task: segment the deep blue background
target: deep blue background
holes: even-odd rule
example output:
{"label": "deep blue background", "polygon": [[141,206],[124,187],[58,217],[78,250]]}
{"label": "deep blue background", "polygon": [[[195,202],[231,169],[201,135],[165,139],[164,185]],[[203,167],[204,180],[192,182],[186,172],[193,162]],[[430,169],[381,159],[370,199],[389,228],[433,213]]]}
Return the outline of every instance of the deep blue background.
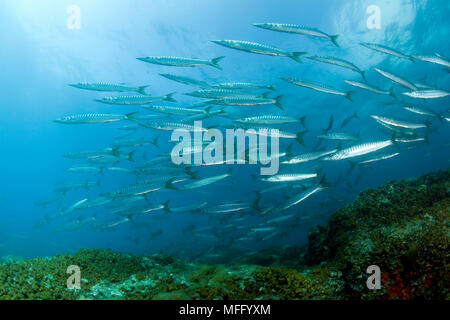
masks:
{"label": "deep blue background", "polygon": [[[131,112],[139,108],[102,105],[93,101],[103,94],[73,89],[66,84],[81,81],[125,82],[132,84],[150,84],[149,92],[155,95],[188,92],[190,88],[160,77],[157,73],[171,73],[192,76],[211,82],[234,81],[249,81],[275,83],[279,92],[286,94],[283,102],[289,115],[306,116],[310,132],[306,137],[306,146],[311,149],[317,142],[315,136],[327,126],[330,113],[334,114],[336,125],[357,109],[361,118],[351,122],[347,129],[352,132],[359,132],[365,141],[386,138],[370,114],[385,114],[418,121],[424,119],[394,106],[385,106],[373,103],[384,98],[357,90],[354,102],[296,87],[278,80],[278,76],[294,76],[326,83],[341,89],[350,90],[341,79],[361,80],[359,75],[347,70],[306,60],[302,66],[287,58],[253,55],[220,47],[209,41],[217,39],[235,39],[262,42],[293,51],[306,51],[311,54],[332,55],[351,61],[367,72],[369,82],[387,89],[391,83],[369,68],[376,66],[398,73],[411,81],[432,84],[450,90],[448,74],[440,67],[426,63],[416,64],[369,50],[358,45],[360,41],[385,43],[406,53],[431,54],[437,52],[450,57],[448,16],[450,12],[448,1],[340,1],[336,0],[294,1],[221,0],[215,1],[138,1],[87,1],[0,1],[0,65],[0,196],[8,198],[0,201],[0,255],[37,256],[75,250],[82,247],[105,247],[132,252],[150,252],[162,250],[181,254],[209,244],[199,244],[178,231],[189,223],[182,215],[150,220],[140,228],[125,226],[114,232],[86,231],[55,233],[56,224],[38,230],[34,226],[47,212],[33,205],[33,201],[51,197],[54,182],[66,178],[65,168],[78,162],[62,158],[65,153],[106,147],[121,132],[115,129],[116,125],[68,126],[56,124],[51,121],[64,115],[88,112]],[[413,176],[448,167],[449,153],[448,143],[449,124],[434,120],[429,145],[422,145],[365,171],[360,184],[350,191],[341,184],[333,190],[304,204],[299,212],[314,212],[318,215],[281,242],[303,243],[309,226],[326,221],[327,215],[356,196],[359,190],[395,179]],[[152,201],[158,203],[170,198],[174,204],[241,199],[258,186],[241,172],[254,172],[253,168],[237,168],[233,177],[234,189],[218,185],[208,188],[208,193],[172,193],[165,191],[152,197]],[[174,68],[144,64],[135,58],[150,55],[172,55],[210,59],[222,55],[227,56],[221,63],[224,71],[208,68]],[[328,42],[301,36],[267,31],[251,26],[256,22],[274,22],[293,23],[316,27],[330,34],[338,34],[342,49],[338,49]],[[366,9],[371,3],[381,7],[382,29],[369,31],[366,26]],[[66,27],[67,7],[73,3],[81,8],[81,30],[71,30]],[[131,180],[119,174],[109,174],[103,178],[103,190],[111,190]],[[336,176],[341,169],[345,173],[349,164],[341,162],[327,166],[330,178]],[[448,98],[426,103],[438,112],[448,109]],[[160,228],[164,229],[164,236],[154,240],[148,240],[148,233]],[[81,191],[67,198],[66,207],[84,196]],[[179,94],[175,97],[179,102],[188,104],[197,100]],[[281,114],[275,107],[267,107],[259,112]],[[146,152],[150,157],[158,151],[150,147]],[[296,154],[304,150],[295,145]],[[254,244],[244,244],[250,251]],[[210,169],[204,175],[216,172]]]}

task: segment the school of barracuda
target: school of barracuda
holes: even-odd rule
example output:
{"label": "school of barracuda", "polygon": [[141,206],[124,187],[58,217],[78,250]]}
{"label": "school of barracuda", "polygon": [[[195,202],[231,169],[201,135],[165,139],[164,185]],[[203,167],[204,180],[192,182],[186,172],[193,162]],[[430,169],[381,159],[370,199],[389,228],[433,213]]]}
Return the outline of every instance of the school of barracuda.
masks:
{"label": "school of barracuda", "polygon": [[[204,215],[224,221],[221,232],[237,244],[255,240],[267,241],[284,236],[296,224],[312,216],[296,214],[295,208],[307,201],[313,201],[317,194],[332,190],[338,182],[328,181],[324,174],[324,167],[334,161],[349,161],[351,170],[388,161],[409,149],[401,146],[428,142],[430,129],[434,120],[438,120],[438,126],[450,122],[450,111],[427,108],[423,103],[429,99],[442,99],[450,94],[445,89],[419,84],[402,76],[402,70],[385,70],[373,65],[371,76],[383,76],[387,84],[383,89],[371,84],[367,70],[362,70],[350,61],[337,57],[311,55],[300,50],[293,52],[266,44],[239,40],[213,40],[212,43],[231,49],[243,51],[248,53],[291,58],[295,68],[308,61],[324,68],[331,65],[355,71],[355,77],[345,79],[339,84],[322,83],[319,79],[300,79],[287,74],[279,75],[279,79],[301,90],[310,90],[311,94],[325,94],[342,96],[349,105],[355,104],[353,94],[360,89],[390,100],[392,104],[422,118],[421,122],[389,116],[389,109],[384,109],[378,114],[362,115],[352,110],[339,126],[335,126],[333,113],[329,116],[328,126],[316,137],[318,144],[313,147],[305,146],[303,137],[308,133],[308,114],[293,116],[283,104],[283,94],[273,83],[251,83],[240,80],[212,83],[180,74],[160,73],[163,78],[197,89],[184,94],[199,100],[192,105],[177,105],[174,91],[160,96],[149,95],[149,84],[130,85],[124,84],[82,82],[70,84],[73,88],[109,93],[126,93],[95,99],[98,103],[123,106],[124,113],[109,113],[106,104],[104,113],[73,114],[56,119],[56,123],[77,125],[120,123],[117,129],[128,133],[112,140],[110,144],[96,150],[76,150],[63,156],[73,163],[67,166],[67,179],[55,183],[54,194],[47,199],[35,201],[35,205],[44,207],[57,204],[52,213],[47,213],[41,224],[51,223],[64,217],[72,217],[59,231],[72,231],[84,228],[112,231],[124,224],[136,225],[140,215]],[[270,176],[254,176],[253,180],[258,189],[243,195],[241,199],[223,201],[190,203],[188,192],[208,194],[210,185],[230,189],[234,166],[243,165],[227,160],[202,164],[176,165],[171,162],[170,151],[158,149],[170,142],[163,132],[179,129],[195,132],[194,121],[213,119],[218,122],[213,128],[260,129],[253,134],[269,137],[274,136],[289,144],[270,158],[280,158],[280,172]],[[433,55],[406,54],[382,44],[360,42],[361,50],[373,50],[396,59],[407,59],[409,63],[431,63],[449,73],[450,60],[437,53]],[[270,31],[291,33],[293,38],[301,35],[319,39],[325,45],[331,44],[339,55],[338,35],[331,35],[316,29],[293,24],[255,23],[255,27]],[[168,56],[137,57],[142,62],[172,67],[213,67],[219,74],[223,68],[219,64],[224,57],[198,59]],[[385,135],[384,139],[374,139],[344,130],[351,121],[376,121]],[[219,233],[211,226],[185,226],[183,230],[199,241],[217,241]],[[110,173],[136,176],[136,182],[114,189],[102,184],[103,176]],[[164,191],[169,192],[169,202],[153,203],[151,194]],[[222,174],[204,175],[202,167],[225,166]],[[76,190],[86,190],[88,195],[75,201],[68,201],[66,196]],[[202,142],[200,148],[196,147],[183,151],[190,155],[202,152],[213,142]],[[245,108],[245,116],[233,113],[234,107]],[[189,202],[183,206],[172,205],[175,198]],[[290,132],[283,127],[288,124],[297,126],[297,132]],[[280,195],[277,200],[264,201],[268,194]],[[100,219],[96,212],[101,208],[109,214]],[[255,108],[264,108],[264,115],[253,115]],[[144,151],[149,149],[158,154],[149,159]],[[246,150],[244,161],[252,160],[251,150]],[[333,147],[321,147],[321,142],[335,143]],[[303,151],[292,152],[293,144]],[[159,229],[152,237],[160,236],[163,232]],[[253,224],[247,221],[247,217],[253,217]],[[74,178],[77,174],[83,178]]]}

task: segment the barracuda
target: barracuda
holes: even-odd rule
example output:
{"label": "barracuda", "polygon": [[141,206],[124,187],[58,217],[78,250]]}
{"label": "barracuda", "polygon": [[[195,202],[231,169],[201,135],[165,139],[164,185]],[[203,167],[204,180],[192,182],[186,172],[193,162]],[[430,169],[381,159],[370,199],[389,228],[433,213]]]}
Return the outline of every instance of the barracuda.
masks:
{"label": "barracuda", "polygon": [[351,141],[359,141],[360,139],[359,135],[353,135],[343,132],[331,132],[333,133],[329,133],[317,136],[317,138],[322,139],[332,140]]}
{"label": "barracuda", "polygon": [[447,59],[438,54],[436,54],[433,56],[413,55],[413,58],[416,59],[427,62],[444,66],[448,68],[450,68],[450,61]]}
{"label": "barracuda", "polygon": [[168,74],[164,74],[160,73],[159,75],[167,79],[180,83],[187,85],[200,87],[201,88],[209,88],[210,86],[209,84],[204,81],[199,80],[184,76]]}
{"label": "barracuda", "polygon": [[313,188],[307,190],[287,200],[285,204],[276,210],[277,212],[281,212],[286,210],[302,202],[313,195],[314,194],[321,191],[325,189],[326,187],[320,185]]}
{"label": "barracuda", "polygon": [[343,96],[349,100],[353,102],[352,95],[353,92],[351,91],[346,92],[340,91],[330,86],[320,83],[312,81],[304,80],[296,78],[284,77],[279,77],[283,80],[293,84],[296,85],[307,88],[317,91],[326,93],[331,94]]}
{"label": "barracuda", "polygon": [[293,24],[269,23],[254,23],[253,25],[260,28],[275,31],[282,32],[299,34],[309,36],[317,37],[331,41],[336,47],[340,47],[337,42],[338,35],[330,35],[317,29],[299,25]]}
{"label": "barracuda", "polygon": [[448,92],[444,90],[417,90],[415,91],[401,93],[404,95],[414,98],[428,99],[441,98],[446,97],[450,95],[450,92]]}
{"label": "barracuda", "polygon": [[110,97],[106,97],[99,99],[95,99],[95,101],[106,104],[123,105],[139,105],[148,104],[160,101],[176,102],[177,101],[171,97],[176,93],[171,93],[166,95],[157,97],[158,96],[122,96]]}
{"label": "barracuda", "polygon": [[326,156],[336,153],[339,149],[332,149],[334,150],[329,150],[313,152],[302,154],[298,156],[292,157],[287,160],[281,162],[281,164],[298,164],[320,159]]}
{"label": "barracuda", "polygon": [[211,60],[205,60],[193,58],[189,58],[166,56],[149,56],[151,57],[138,58],[136,59],[148,63],[168,66],[183,67],[209,66],[211,66],[217,69],[222,70],[218,63],[224,58],[223,56],[215,58]]}
{"label": "barracuda", "polygon": [[324,56],[308,56],[304,58],[324,63],[326,63],[338,66],[349,69],[356,72],[360,74],[364,80],[366,80],[365,76],[365,72],[359,69],[357,66],[350,62],[342,59],[332,57]]}
{"label": "barracuda", "polygon": [[385,77],[391,80],[396,83],[400,84],[402,86],[411,90],[418,90],[418,89],[414,84],[407,80],[401,77],[378,68],[374,68],[375,72],[376,71]]}
{"label": "barracuda", "polygon": [[267,98],[263,97],[259,98],[258,97],[246,96],[228,97],[212,100],[206,101],[205,104],[221,105],[230,106],[250,106],[265,105],[272,104],[276,106],[282,110],[284,109],[280,102],[284,95],[279,96],[274,98]]}
{"label": "barracuda", "polygon": [[323,158],[323,160],[332,160],[330,161],[341,160],[356,157],[371,153],[382,149],[392,145],[396,142],[394,137],[389,140],[373,142],[365,143],[357,145],[347,148],[343,149],[328,157]]}
{"label": "barracuda", "polygon": [[115,122],[125,120],[137,121],[134,117],[137,113],[137,112],[127,114],[123,115],[115,114],[102,114],[96,113],[84,114],[68,116],[58,119],[54,120],[54,122],[66,124],[85,124],[104,123]]}
{"label": "barracuda", "polygon": [[200,90],[192,92],[186,93],[184,94],[189,96],[202,98],[217,99],[229,97],[242,97],[257,98],[266,97],[265,95],[244,93],[241,91],[234,89],[208,89],[204,90]]}
{"label": "barracuda", "polygon": [[246,133],[247,134],[251,135],[252,134],[260,136],[271,137],[281,138],[286,139],[295,139],[300,145],[304,146],[304,142],[303,137],[309,131],[301,131],[295,134],[293,133],[282,131],[278,129],[270,128],[258,128],[258,130],[247,130]]}
{"label": "barracuda", "polygon": [[266,178],[262,178],[260,179],[261,181],[270,182],[287,182],[298,181],[316,178],[318,177],[318,173],[296,173],[294,174],[280,174],[272,176]]}
{"label": "barracuda", "polygon": [[192,125],[175,122],[149,122],[145,123],[140,123],[143,127],[148,128],[159,130],[170,131],[178,129],[182,129],[191,132],[208,132],[208,128],[198,127]]}
{"label": "barracuda", "polygon": [[368,91],[378,94],[385,95],[389,95],[393,97],[393,98],[397,98],[396,97],[393,90],[395,88],[392,86],[389,91],[385,91],[381,89],[377,88],[366,83],[358,82],[359,81],[342,80],[346,83],[352,86],[367,90]]}
{"label": "barracuda", "polygon": [[280,124],[295,123],[299,122],[304,126],[306,118],[307,117],[296,118],[289,116],[267,115],[264,115],[260,116],[256,116],[237,119],[233,120],[236,122],[244,123],[249,124],[263,124],[267,125]]}
{"label": "barracuda", "polygon": [[169,188],[179,190],[187,190],[194,189],[206,186],[214,183],[229,177],[231,176],[231,168],[227,173],[220,175],[210,177],[193,182],[185,185],[181,187],[174,187],[171,179],[167,184],[167,188]]}
{"label": "barracuda", "polygon": [[153,105],[150,105],[146,106],[142,106],[144,109],[149,110],[155,112],[168,114],[175,115],[191,115],[202,114],[209,115],[208,111],[213,107],[203,110],[204,109],[198,109],[182,107],[168,106]]}
{"label": "barracuda", "polygon": [[409,55],[404,54],[397,50],[380,44],[371,43],[367,43],[361,42],[360,45],[373,50],[387,54],[401,58],[409,60],[413,62],[415,62],[413,58]]}
{"label": "barracuda", "polygon": [[429,124],[416,123],[408,122],[396,119],[380,116],[374,115],[370,116],[378,122],[381,122],[386,124],[390,126],[398,127],[406,129],[412,129],[427,128]]}
{"label": "barracuda", "polygon": [[275,56],[281,56],[288,57],[299,63],[303,63],[302,62],[299,57],[302,55],[306,54],[306,52],[290,52],[270,46],[253,42],[237,40],[213,40],[212,42],[222,46],[242,51],[253,53]]}
{"label": "barracuda", "polygon": [[274,91],[275,89],[276,88],[272,85],[266,85],[253,83],[237,82],[230,82],[228,83],[222,83],[211,86],[214,88],[223,89],[246,90],[263,89],[266,89]]}
{"label": "barracuda", "polygon": [[80,82],[81,83],[69,84],[69,86],[81,89],[94,91],[109,92],[137,92],[143,95],[146,95],[145,89],[149,87],[148,85],[142,86],[129,86],[122,84],[118,84],[106,83],[102,82],[98,83]]}

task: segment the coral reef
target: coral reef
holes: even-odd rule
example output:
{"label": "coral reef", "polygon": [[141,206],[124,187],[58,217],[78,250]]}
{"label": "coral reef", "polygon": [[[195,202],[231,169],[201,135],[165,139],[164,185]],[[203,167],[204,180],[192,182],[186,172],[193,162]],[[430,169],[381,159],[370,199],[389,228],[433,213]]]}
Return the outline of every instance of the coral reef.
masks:
{"label": "coral reef", "polygon": [[[83,249],[72,255],[65,254],[52,257],[23,260],[8,257],[3,259],[0,265],[0,299],[153,299],[157,300],[188,299],[382,299],[450,299],[449,256],[450,222],[449,217],[450,169],[418,178],[392,182],[380,187],[364,191],[352,204],[342,208],[332,215],[327,226],[317,226],[310,231],[308,245],[301,247],[268,248],[232,264],[216,265],[182,261],[166,255],[136,256],[114,252],[109,250]],[[380,290],[368,290],[366,286],[366,268],[371,265],[377,265],[381,268],[382,285]],[[81,268],[81,289],[67,289],[67,268],[70,264]]]}

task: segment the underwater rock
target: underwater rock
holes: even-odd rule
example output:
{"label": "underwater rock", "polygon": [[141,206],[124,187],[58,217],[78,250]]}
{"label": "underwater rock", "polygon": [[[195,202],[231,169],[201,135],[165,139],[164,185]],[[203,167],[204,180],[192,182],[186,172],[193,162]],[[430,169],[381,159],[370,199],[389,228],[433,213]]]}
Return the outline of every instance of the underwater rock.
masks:
{"label": "underwater rock", "polygon": [[[383,186],[365,191],[351,204],[339,210],[331,216],[328,224],[311,229],[307,246],[297,247],[267,248],[231,264],[204,264],[197,262],[188,262],[162,254],[147,256],[138,256],[97,249],[83,249],[72,255],[66,254],[27,260],[9,259],[0,266],[0,299],[43,299],[47,300],[80,299],[181,300],[293,299],[450,299],[449,263],[450,221],[450,169],[417,178],[391,182]],[[378,265],[381,270],[381,290],[369,290],[366,285],[366,270],[369,265]],[[70,264],[80,266],[82,279],[80,290],[67,290],[67,268]]]}
{"label": "underwater rock", "polygon": [[[325,262],[327,266],[342,271],[346,284],[345,297],[352,298],[411,299],[415,298],[438,299],[449,299],[450,278],[448,274],[450,253],[449,249],[450,201],[449,195],[450,169],[429,174],[418,178],[390,182],[386,185],[364,191],[353,203],[339,210],[331,216],[327,226],[313,228],[309,234],[309,241],[305,259],[306,265],[316,265]],[[375,291],[367,290],[361,276],[367,277],[366,270],[369,265],[380,266],[382,278],[382,289]]]}

